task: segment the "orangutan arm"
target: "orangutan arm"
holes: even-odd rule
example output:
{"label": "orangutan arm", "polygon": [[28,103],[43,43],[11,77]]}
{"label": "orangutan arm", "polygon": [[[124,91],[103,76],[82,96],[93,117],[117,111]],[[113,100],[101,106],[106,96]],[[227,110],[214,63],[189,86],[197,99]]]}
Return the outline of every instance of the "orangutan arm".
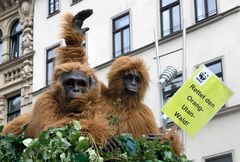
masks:
{"label": "orangutan arm", "polygon": [[5,135],[11,133],[15,134],[13,135],[17,135],[17,136],[22,134],[23,132],[23,127],[29,123],[30,122],[31,114],[32,113],[27,113],[25,114],[24,114],[16,118],[11,121],[6,125],[5,126],[3,130],[3,134]]}
{"label": "orangutan arm", "polygon": [[81,131],[88,136],[92,144],[94,143],[98,145],[102,145],[102,146],[107,144],[108,139],[110,139],[114,134],[114,129],[111,127],[109,125],[107,121],[103,116],[99,114],[98,116],[98,114],[93,117],[94,118],[85,119],[81,119],[80,122],[82,128]]}
{"label": "orangutan arm", "polygon": [[45,128],[50,125],[57,122],[62,116],[59,106],[59,104],[54,100],[52,96],[47,93],[42,93],[37,100],[34,105],[32,114],[31,121],[28,126],[27,128],[26,135],[30,137],[38,137],[39,133]]}

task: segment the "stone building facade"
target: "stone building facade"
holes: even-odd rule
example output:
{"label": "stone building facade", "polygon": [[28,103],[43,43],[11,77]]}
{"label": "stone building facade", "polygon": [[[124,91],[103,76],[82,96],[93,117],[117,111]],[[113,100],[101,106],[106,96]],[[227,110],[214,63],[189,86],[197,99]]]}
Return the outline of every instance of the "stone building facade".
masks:
{"label": "stone building facade", "polygon": [[0,124],[5,124],[12,119],[17,116],[27,111],[31,108],[32,102],[32,62],[34,53],[33,46],[33,5],[31,0],[0,0]]}

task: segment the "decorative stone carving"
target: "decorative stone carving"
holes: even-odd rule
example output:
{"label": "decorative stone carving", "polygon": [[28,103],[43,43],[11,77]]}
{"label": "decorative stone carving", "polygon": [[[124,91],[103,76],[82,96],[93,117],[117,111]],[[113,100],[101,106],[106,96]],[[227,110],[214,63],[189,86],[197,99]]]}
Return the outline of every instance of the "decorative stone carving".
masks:
{"label": "decorative stone carving", "polygon": [[16,7],[15,4],[15,0],[0,0],[0,14],[5,13],[3,12],[7,12],[11,9],[15,7]]}
{"label": "decorative stone carving", "polygon": [[5,101],[4,103],[5,99],[4,96],[0,96],[0,122],[2,125],[2,120],[4,120],[3,116],[3,112],[5,108]]}
{"label": "decorative stone carving", "polygon": [[16,3],[17,4],[20,17],[20,23],[22,27],[23,32],[22,39],[22,48],[23,54],[27,54],[33,51],[33,6],[31,1],[29,0],[17,0]]}
{"label": "decorative stone carving", "polygon": [[27,104],[28,104],[30,100],[31,84],[31,80],[33,71],[32,66],[32,61],[26,60],[23,62],[21,74],[22,77],[25,81],[25,83],[22,88],[22,96],[24,99],[22,105]]}
{"label": "decorative stone carving", "polygon": [[4,83],[8,83],[17,79],[20,78],[21,74],[21,67],[17,66],[14,67],[10,69],[5,72],[4,73]]}
{"label": "decorative stone carving", "polygon": [[28,60],[25,60],[22,65],[22,68],[21,75],[23,79],[28,80],[31,76],[32,78],[32,71],[33,73],[32,65],[32,61]]}

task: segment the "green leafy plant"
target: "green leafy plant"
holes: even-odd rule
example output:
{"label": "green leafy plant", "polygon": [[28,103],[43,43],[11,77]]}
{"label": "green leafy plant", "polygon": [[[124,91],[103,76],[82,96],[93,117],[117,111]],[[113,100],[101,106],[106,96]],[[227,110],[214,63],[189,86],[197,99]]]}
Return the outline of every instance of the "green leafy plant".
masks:
{"label": "green leafy plant", "polygon": [[43,161],[60,162],[58,161],[67,162],[73,162],[71,161],[80,162],[97,161],[99,155],[97,155],[94,149],[90,144],[89,139],[81,134],[80,130],[81,126],[80,126],[79,122],[74,121],[72,125],[68,125],[61,128],[54,128],[47,131],[43,131],[37,139],[25,139],[23,142],[27,147],[23,152],[21,156],[21,160],[30,162],[33,161]]}
{"label": "green leafy plant", "polygon": [[149,140],[145,137],[137,139],[132,138],[132,136],[128,134],[121,135],[117,138],[122,147],[123,148],[118,148],[110,152],[104,152],[102,148],[94,145],[90,145],[90,141],[88,137],[84,136],[81,132],[81,126],[79,122],[75,121],[71,125],[67,125],[61,128],[54,128],[47,131],[43,131],[37,139],[25,138],[24,135],[16,137],[10,134],[5,136],[1,135],[2,127],[1,125],[0,130],[0,161],[9,162],[101,162],[105,161],[138,162],[189,162],[185,155],[181,156],[177,155],[171,147],[170,142],[162,142],[158,140]]}
{"label": "green leafy plant", "polygon": [[118,137],[119,140],[124,149],[125,152],[121,152],[120,150],[115,150],[115,151],[103,154],[104,159],[107,160],[111,161],[112,160],[124,162],[190,162],[186,157],[185,155],[180,156],[175,153],[170,144],[171,143],[166,141],[162,142],[157,139],[151,140],[150,140],[146,137],[142,137],[134,140],[130,134],[125,134]]}
{"label": "green leafy plant", "polygon": [[9,162],[20,161],[20,156],[22,152],[25,147],[22,142],[25,138],[22,136],[16,137],[12,134],[6,135],[7,136],[2,136],[1,134],[3,127],[4,126],[0,126],[0,161],[3,162]]}

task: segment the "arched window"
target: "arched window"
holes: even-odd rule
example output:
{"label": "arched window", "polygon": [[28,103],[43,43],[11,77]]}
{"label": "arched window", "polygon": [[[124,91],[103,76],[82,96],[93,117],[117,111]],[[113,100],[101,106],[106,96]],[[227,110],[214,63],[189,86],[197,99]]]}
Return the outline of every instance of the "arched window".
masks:
{"label": "arched window", "polygon": [[3,44],[2,46],[3,42],[2,40],[3,34],[1,30],[0,31],[0,65],[2,63],[2,59],[3,49]]}
{"label": "arched window", "polygon": [[22,33],[19,21],[16,21],[13,25],[11,30],[10,37],[10,60],[15,59],[13,58],[17,58],[21,55],[22,39]]}

